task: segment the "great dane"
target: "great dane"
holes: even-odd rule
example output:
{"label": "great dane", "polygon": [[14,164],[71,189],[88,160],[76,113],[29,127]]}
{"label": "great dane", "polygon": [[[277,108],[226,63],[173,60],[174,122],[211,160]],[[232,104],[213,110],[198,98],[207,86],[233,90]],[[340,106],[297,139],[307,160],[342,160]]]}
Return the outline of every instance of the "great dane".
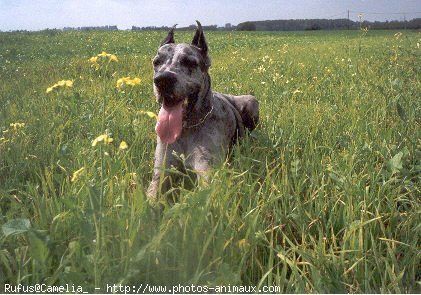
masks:
{"label": "great dane", "polygon": [[197,20],[197,28],[191,44],[175,44],[174,35],[175,26],[169,31],[167,36],[160,45],[157,54],[153,60],[154,74],[154,92],[157,102],[161,105],[156,126],[157,140],[154,169],[152,180],[147,192],[149,200],[154,202],[158,200],[159,195],[169,191],[171,184],[169,168],[173,167],[179,170],[189,169],[206,178],[207,173],[212,165],[223,161],[228,150],[237,139],[245,134],[246,129],[253,130],[258,122],[259,116],[258,103],[255,97],[251,95],[235,96],[212,92],[211,81],[208,71],[211,64],[207,45],[201,24]]}

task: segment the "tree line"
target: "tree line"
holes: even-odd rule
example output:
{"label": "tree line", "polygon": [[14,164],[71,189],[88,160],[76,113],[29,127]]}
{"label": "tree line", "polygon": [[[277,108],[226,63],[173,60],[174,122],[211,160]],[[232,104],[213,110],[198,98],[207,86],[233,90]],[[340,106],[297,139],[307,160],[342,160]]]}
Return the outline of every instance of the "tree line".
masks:
{"label": "tree line", "polygon": [[[203,29],[207,31],[294,31],[317,30],[332,30],[355,29],[365,28],[374,29],[404,29],[421,30],[421,18],[416,18],[408,21],[399,21],[395,20],[391,21],[376,21],[372,22],[368,21],[354,21],[347,19],[299,19],[279,20],[249,21],[240,23],[236,26],[228,23],[221,27],[216,25],[203,26]],[[63,28],[62,31],[116,31],[120,29],[114,24],[113,26],[67,27]],[[145,31],[168,30],[172,27],[164,26],[150,26],[144,27],[132,26],[131,31]],[[184,27],[177,27],[177,30],[196,30],[196,24]],[[46,29],[42,30],[51,33],[55,31],[59,32],[59,29]],[[27,30],[17,30],[22,32]]]}
{"label": "tree line", "polygon": [[417,30],[421,29],[421,18],[417,18],[409,21],[373,21],[375,22],[365,21],[359,22],[346,19],[300,19],[280,20],[250,21],[244,22],[237,25],[236,30],[243,31],[293,31],[316,30],[323,30],[358,29],[362,27],[372,29],[412,29]]}

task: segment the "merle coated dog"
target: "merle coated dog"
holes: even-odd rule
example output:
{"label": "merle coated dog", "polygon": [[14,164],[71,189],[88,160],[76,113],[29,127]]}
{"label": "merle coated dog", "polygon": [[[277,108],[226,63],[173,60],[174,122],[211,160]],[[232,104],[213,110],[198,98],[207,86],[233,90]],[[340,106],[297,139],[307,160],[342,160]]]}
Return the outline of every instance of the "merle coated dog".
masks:
{"label": "merle coated dog", "polygon": [[159,48],[157,54],[153,60],[154,74],[154,91],[157,102],[161,105],[155,130],[157,134],[157,145],[155,153],[155,165],[151,183],[147,191],[148,198],[152,201],[156,201],[160,193],[168,191],[171,185],[169,168],[174,167],[181,170],[187,168],[206,178],[207,172],[213,164],[222,162],[229,148],[237,139],[245,134],[246,129],[253,130],[258,122],[259,116],[258,103],[255,97],[250,95],[236,96],[212,92],[211,81],[208,71],[211,64],[207,45],[201,24],[197,20],[197,29],[191,44],[175,44],[174,35],[175,26],[171,29]]}

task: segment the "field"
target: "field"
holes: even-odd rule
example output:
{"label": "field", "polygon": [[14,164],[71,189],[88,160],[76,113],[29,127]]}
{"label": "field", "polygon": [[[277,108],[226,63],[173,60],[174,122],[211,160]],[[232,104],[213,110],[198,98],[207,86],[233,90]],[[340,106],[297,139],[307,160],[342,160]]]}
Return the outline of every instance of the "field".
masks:
{"label": "field", "polygon": [[[211,74],[214,91],[235,94],[253,93],[260,101],[261,121],[257,129],[236,146],[222,167],[215,167],[207,184],[179,185],[179,200],[154,218],[144,193],[151,178],[155,140],[155,118],[147,113],[159,111],[153,95],[151,61],[166,32],[76,32],[0,33],[0,292],[7,285],[83,286],[83,291],[107,293],[106,285],[149,286],[257,286],[257,290],[276,285],[278,292],[420,293],[420,174],[421,170],[420,111],[420,50],[421,36],[418,31],[361,31],[275,33],[253,32],[206,32],[212,59]],[[177,42],[190,42],[194,32],[176,32]]]}

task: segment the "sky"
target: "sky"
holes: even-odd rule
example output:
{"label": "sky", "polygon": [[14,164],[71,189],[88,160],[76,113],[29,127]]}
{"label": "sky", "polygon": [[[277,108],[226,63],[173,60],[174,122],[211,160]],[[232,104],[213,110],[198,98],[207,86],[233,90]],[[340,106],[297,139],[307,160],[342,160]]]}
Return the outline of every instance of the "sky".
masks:
{"label": "sky", "polygon": [[421,17],[421,0],[277,0],[191,0],[185,1],[177,0],[47,0],[0,0],[0,31],[19,30],[39,30],[49,28],[92,26],[117,25],[119,29],[127,29],[134,25],[139,27],[148,26],[171,26],[176,23],[180,27],[194,24],[196,19],[201,21],[202,25],[213,25],[224,26],[227,22],[235,25],[241,22],[248,21],[279,19],[328,18],[346,18],[348,9],[352,20],[358,20],[358,13],[363,13],[365,20],[401,20]]}

